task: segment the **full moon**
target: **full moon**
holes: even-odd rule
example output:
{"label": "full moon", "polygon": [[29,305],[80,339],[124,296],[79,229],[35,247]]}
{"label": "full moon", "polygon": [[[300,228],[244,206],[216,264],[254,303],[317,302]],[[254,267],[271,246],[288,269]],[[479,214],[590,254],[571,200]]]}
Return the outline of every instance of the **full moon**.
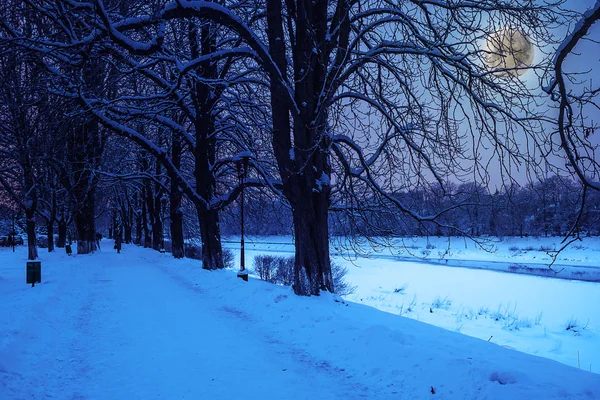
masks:
{"label": "full moon", "polygon": [[488,69],[493,70],[501,70],[496,72],[499,75],[505,75],[512,74],[516,76],[520,76],[526,72],[528,67],[532,66],[534,55],[534,46],[526,36],[518,30],[506,28],[496,32],[491,35],[483,46],[484,54],[484,62]]}

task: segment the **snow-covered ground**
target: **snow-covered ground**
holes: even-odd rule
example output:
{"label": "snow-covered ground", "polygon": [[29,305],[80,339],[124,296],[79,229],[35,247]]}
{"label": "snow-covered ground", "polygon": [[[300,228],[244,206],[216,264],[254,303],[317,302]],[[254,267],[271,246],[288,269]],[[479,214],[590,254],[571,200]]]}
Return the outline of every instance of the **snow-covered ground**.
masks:
{"label": "snow-covered ground", "polygon": [[[25,247],[14,254],[7,248],[0,251],[0,399],[309,399],[600,399],[600,375],[581,370],[483,341],[329,295],[307,298],[294,297],[290,289],[251,279],[249,283],[237,279],[234,271],[203,272],[197,260],[174,260],[170,256],[127,244],[120,255],[111,250],[86,256],[42,253],[42,283],[32,288],[25,284]],[[362,266],[365,273],[372,267]]]}
{"label": "snow-covered ground", "polygon": [[[569,365],[600,374],[600,283],[503,273],[480,269],[489,266],[512,265],[517,262],[528,265],[551,261],[546,250],[559,248],[562,238],[514,238],[494,242],[495,252],[490,253],[477,248],[474,243],[461,239],[431,238],[405,239],[408,249],[373,254],[372,258],[360,258],[350,261],[338,256],[333,259],[348,269],[347,279],[356,289],[354,293],[343,297],[347,300],[368,305],[393,314],[404,316],[521,351],[552,359]],[[559,260],[564,266],[581,267],[600,272],[600,239],[590,238],[569,248],[559,255]],[[294,255],[290,237],[267,237],[263,238],[250,238],[246,245],[247,263],[251,267],[253,257],[258,254]],[[449,268],[444,261],[440,265],[438,252],[444,252],[446,258],[469,268]],[[225,244],[235,250],[239,246],[234,237]],[[410,261],[407,251],[416,256]],[[541,263],[538,268],[548,268]]]}

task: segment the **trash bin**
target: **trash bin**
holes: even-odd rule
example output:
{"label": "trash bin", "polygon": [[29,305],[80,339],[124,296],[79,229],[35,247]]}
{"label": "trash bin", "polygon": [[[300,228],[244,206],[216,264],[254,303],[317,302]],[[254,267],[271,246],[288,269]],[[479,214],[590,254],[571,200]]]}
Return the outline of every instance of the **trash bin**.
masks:
{"label": "trash bin", "polygon": [[30,261],[26,263],[27,270],[26,268],[26,284],[31,284],[33,288],[36,283],[41,283],[41,261]]}

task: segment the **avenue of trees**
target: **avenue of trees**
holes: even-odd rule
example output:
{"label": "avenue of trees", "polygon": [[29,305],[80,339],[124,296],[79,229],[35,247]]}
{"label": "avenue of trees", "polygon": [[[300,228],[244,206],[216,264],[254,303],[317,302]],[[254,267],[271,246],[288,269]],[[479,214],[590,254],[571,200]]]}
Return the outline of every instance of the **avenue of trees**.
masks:
{"label": "avenue of trees", "polygon": [[[596,127],[589,116],[598,112],[600,91],[568,62],[600,16],[599,4],[582,15],[566,10],[560,1],[500,0],[406,0],[221,0],[217,1],[153,0],[5,0],[0,7],[0,213],[19,215],[19,225],[27,232],[30,259],[37,258],[36,233],[44,231],[52,252],[56,226],[60,248],[73,238],[81,255],[97,250],[97,232],[159,250],[168,236],[174,257],[185,257],[185,239],[199,239],[204,269],[224,268],[221,234],[237,234],[240,192],[245,189],[250,233],[292,233],[295,242],[294,291],[301,295],[318,295],[321,290],[334,291],[330,259],[330,235],[377,237],[404,235],[460,235],[475,238],[485,235],[597,235],[600,209]],[[541,50],[526,80],[506,68],[490,70],[484,60],[491,55],[483,44],[507,26],[525,34]],[[573,22],[575,28],[565,40],[554,33]]]}

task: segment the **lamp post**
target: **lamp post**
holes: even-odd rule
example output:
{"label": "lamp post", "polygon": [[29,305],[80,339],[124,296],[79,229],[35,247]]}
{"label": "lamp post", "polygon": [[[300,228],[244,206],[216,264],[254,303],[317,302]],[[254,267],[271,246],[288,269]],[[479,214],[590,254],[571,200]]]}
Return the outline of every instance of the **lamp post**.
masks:
{"label": "lamp post", "polygon": [[12,251],[15,252],[15,231],[15,213],[13,210],[12,217]]}
{"label": "lamp post", "polygon": [[240,268],[237,274],[237,276],[245,281],[248,281],[248,273],[245,267],[245,254],[244,231],[244,203],[245,205],[244,196],[244,182],[247,175],[248,163],[250,156],[250,152],[244,152],[237,155],[234,159],[237,165],[238,178],[241,189],[241,204],[240,208],[241,226],[240,260]]}
{"label": "lamp post", "polygon": [[161,244],[160,253],[164,253],[166,252],[165,247],[165,217],[166,213],[165,210],[167,206],[167,198],[164,196],[162,196],[160,201],[161,203],[161,217],[162,221],[161,226]]}

